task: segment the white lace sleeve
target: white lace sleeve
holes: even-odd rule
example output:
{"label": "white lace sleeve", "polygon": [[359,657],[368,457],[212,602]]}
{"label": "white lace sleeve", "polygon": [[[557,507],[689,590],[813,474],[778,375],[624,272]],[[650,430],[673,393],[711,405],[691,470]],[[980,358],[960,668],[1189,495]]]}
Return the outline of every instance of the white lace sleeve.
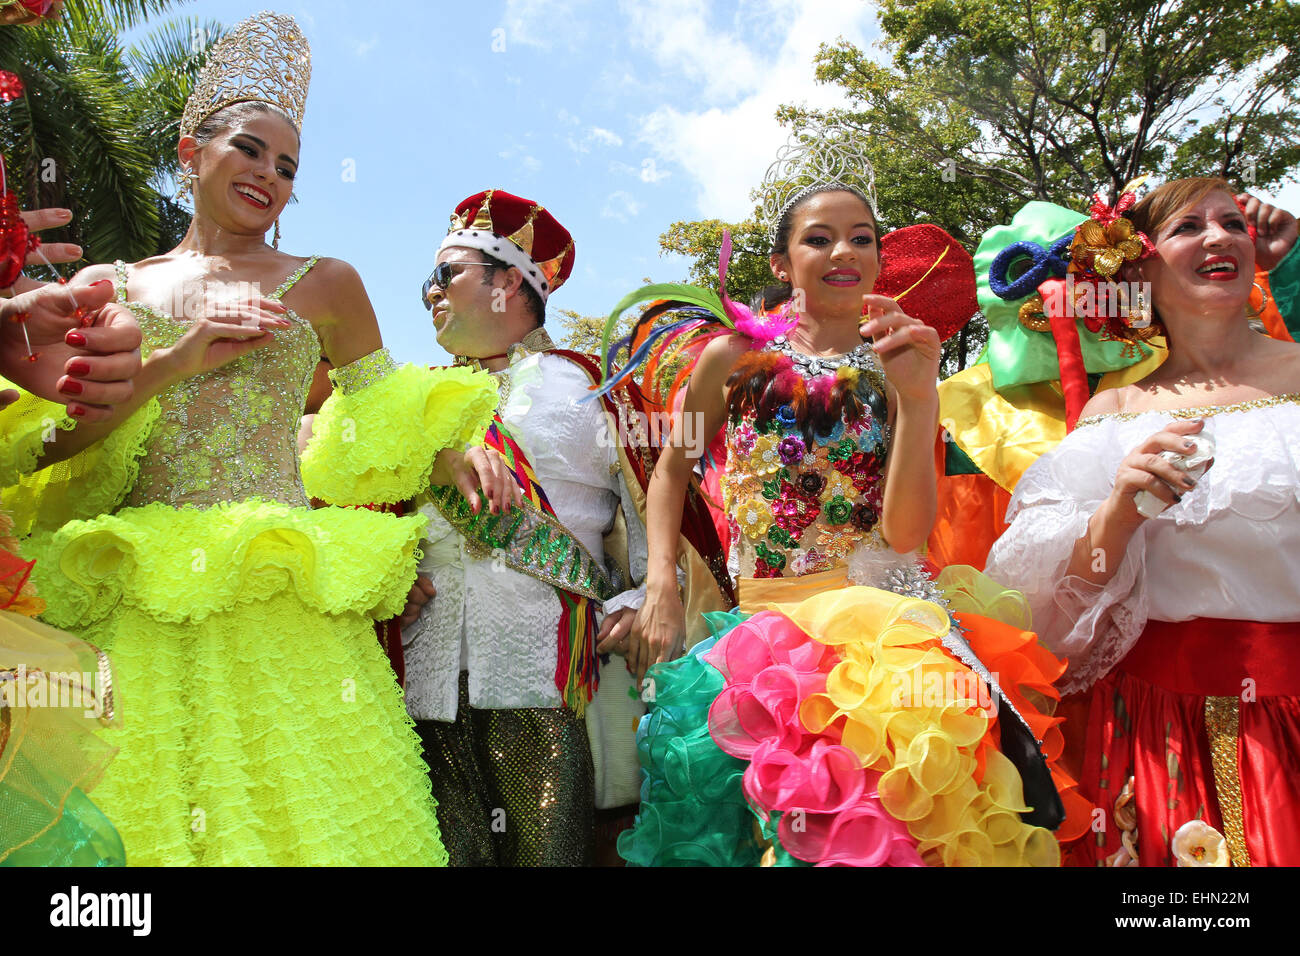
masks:
{"label": "white lace sleeve", "polygon": [[1106,585],[1100,586],[1065,572],[1075,544],[1084,533],[1089,519],[1109,493],[1123,451],[1118,448],[1112,428],[1105,422],[1072,433],[1057,449],[1039,459],[1021,478],[1007,515],[1011,525],[990,551],[986,572],[998,582],[1023,592],[1032,610],[1034,628],[1047,648],[1068,659],[1069,666],[1060,688],[1064,694],[1084,689],[1107,673],[1132,648],[1146,623],[1149,605],[1144,571],[1146,555],[1146,526],[1134,535],[1117,571]]}

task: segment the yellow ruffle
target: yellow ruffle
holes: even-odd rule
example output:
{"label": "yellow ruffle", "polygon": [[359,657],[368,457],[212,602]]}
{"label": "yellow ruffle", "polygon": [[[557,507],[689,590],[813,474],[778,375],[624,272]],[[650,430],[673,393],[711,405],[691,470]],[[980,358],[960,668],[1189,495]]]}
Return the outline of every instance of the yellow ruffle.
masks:
{"label": "yellow ruffle", "polygon": [[407,364],[373,384],[346,394],[336,390],[323,406],[313,426],[313,437],[303,456],[301,466],[303,482],[309,495],[334,504],[392,503],[412,498],[427,487],[437,453],[447,447],[458,449],[481,442],[498,401],[497,382],[485,372],[459,367],[431,370]]}
{"label": "yellow ruffle", "polygon": [[[20,390],[21,396],[17,401],[0,410],[0,486],[11,485],[36,468],[36,460],[46,440],[52,437],[55,429],[70,430],[77,424],[67,414],[64,406],[40,398]],[[15,387],[9,382],[0,378],[0,389]]]}
{"label": "yellow ruffle", "polygon": [[138,608],[159,621],[195,622],[240,605],[253,604],[290,590],[312,611],[329,614],[354,613],[383,620],[400,612],[415,574],[417,546],[427,520],[419,515],[401,518],[371,511],[335,508],[312,510],[252,499],[205,509],[153,504],[66,525],[53,534],[35,534],[24,550],[37,561],[33,576],[50,609],[44,617],[56,626],[79,630],[106,618],[122,605]]}
{"label": "yellow ruffle", "polygon": [[68,459],[21,478],[0,493],[0,504],[13,516],[16,534],[21,536],[38,531],[52,531],[70,520],[89,518],[115,510],[135,483],[146,443],[162,409],[156,399],[151,399],[102,440]]}
{"label": "yellow ruffle", "polygon": [[[906,823],[925,862],[950,866],[1058,865],[1060,851],[1051,831],[1022,823],[1019,814],[1026,810],[1020,778],[1012,763],[993,747],[980,747],[991,720],[975,698],[962,695],[975,692],[970,670],[943,649],[940,642],[950,626],[946,612],[931,603],[871,588],[856,586],[819,594],[797,604],[775,607],[817,640],[835,647],[843,659],[828,676],[826,693],[809,696],[800,709],[800,719],[814,734],[842,720],[842,744],[855,752],[865,767],[881,772],[879,791],[884,808]],[[927,688],[941,688],[946,692],[926,693]]]}

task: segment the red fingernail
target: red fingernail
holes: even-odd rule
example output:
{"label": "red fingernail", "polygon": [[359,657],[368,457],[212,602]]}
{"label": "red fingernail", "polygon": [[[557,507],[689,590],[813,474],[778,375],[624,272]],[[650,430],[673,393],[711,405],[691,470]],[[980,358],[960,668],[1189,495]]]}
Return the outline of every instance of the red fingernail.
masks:
{"label": "red fingernail", "polygon": [[81,395],[84,389],[82,383],[74,379],[67,379],[59,387],[59,391],[65,394],[76,395]]}
{"label": "red fingernail", "polygon": [[90,284],[91,288],[108,285],[111,288],[113,284],[111,280],[106,279],[102,279],[94,282]]}
{"label": "red fingernail", "polygon": [[69,331],[65,336],[65,342],[69,345],[76,347],[83,347],[87,344],[85,336],[81,333],[76,331]]}
{"label": "red fingernail", "polygon": [[83,407],[79,405],[71,405],[68,410],[68,414],[73,417],[81,417],[85,415],[87,410]]}
{"label": "red fingernail", "polygon": [[83,376],[89,374],[91,370],[88,362],[81,359],[77,359],[70,361],[66,368],[67,375],[78,376]]}

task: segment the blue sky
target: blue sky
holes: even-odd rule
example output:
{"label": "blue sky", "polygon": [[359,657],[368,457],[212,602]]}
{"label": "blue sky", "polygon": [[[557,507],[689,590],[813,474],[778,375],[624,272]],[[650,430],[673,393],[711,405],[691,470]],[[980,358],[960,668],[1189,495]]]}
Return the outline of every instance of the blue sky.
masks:
{"label": "blue sky", "polygon": [[[772,116],[782,102],[826,106],[841,101],[836,89],[813,82],[811,60],[819,44],[843,37],[865,48],[878,38],[874,5],[866,0],[494,0],[372,3],[270,0],[278,11],[295,16],[313,47],[313,78],[306,111],[297,202],[282,215],[282,250],[302,255],[317,253],[348,260],[360,271],[376,310],[385,342],[400,361],[446,362],[418,296],[456,202],[486,187],[500,188],[542,202],[574,234],[576,251],[575,273],[550,299],[551,306],[599,315],[644,280],[679,281],[687,274],[684,260],[659,255],[657,237],[675,220],[711,217],[740,220],[753,209],[748,196],[787,135]],[[176,7],[174,16],[233,23],[268,6],[268,0],[198,0]],[[1300,208],[1300,188],[1281,193],[1292,209]]]}

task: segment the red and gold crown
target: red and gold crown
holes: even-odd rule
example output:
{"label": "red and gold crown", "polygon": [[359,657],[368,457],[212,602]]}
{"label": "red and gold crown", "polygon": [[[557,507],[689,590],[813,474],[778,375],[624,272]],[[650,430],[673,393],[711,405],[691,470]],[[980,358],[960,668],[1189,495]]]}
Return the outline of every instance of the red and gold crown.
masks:
{"label": "red and gold crown", "polygon": [[501,190],[490,189],[476,194],[462,201],[452,215],[450,228],[438,251],[450,247],[467,247],[477,249],[520,269],[525,279],[538,293],[543,301],[566,281],[572,271],[575,252],[571,235],[542,205]]}

